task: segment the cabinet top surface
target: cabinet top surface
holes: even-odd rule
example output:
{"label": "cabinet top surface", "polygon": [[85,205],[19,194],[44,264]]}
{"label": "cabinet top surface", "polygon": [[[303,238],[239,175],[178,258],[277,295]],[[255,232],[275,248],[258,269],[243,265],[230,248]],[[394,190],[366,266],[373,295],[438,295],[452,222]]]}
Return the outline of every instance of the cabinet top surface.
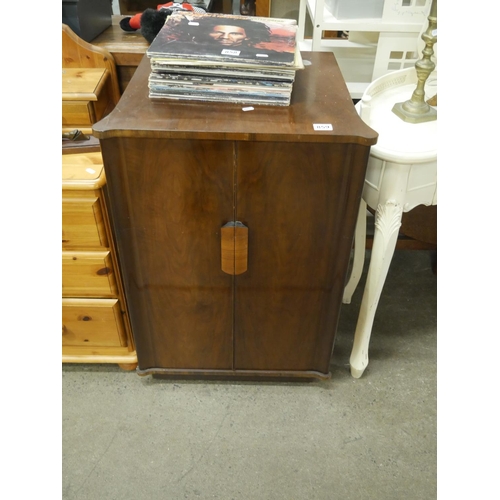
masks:
{"label": "cabinet top surface", "polygon": [[[245,105],[228,103],[198,103],[151,100],[148,95],[148,77],[150,73],[150,60],[145,56],[113,112],[92,127],[97,138],[126,137],[231,140],[304,142],[348,142],[371,146],[377,142],[377,133],[361,121],[356,111],[333,53],[313,52],[302,52],[305,69],[297,71],[290,106],[275,106],[253,105],[253,110],[244,112]],[[331,130],[324,130],[325,126],[315,131],[315,125],[331,125]]]}

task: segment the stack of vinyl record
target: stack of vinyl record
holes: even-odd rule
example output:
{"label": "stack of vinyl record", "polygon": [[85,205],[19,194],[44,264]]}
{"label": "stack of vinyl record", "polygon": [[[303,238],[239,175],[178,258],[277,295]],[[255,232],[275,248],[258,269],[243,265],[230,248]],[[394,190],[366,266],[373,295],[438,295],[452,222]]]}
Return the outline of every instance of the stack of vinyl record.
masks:
{"label": "stack of vinyl record", "polygon": [[200,14],[188,12],[177,12],[170,15],[147,51],[151,66],[149,81],[149,98],[154,99],[224,102],[288,106],[290,102],[296,71],[304,67],[296,41],[297,25],[295,20],[216,14]]}

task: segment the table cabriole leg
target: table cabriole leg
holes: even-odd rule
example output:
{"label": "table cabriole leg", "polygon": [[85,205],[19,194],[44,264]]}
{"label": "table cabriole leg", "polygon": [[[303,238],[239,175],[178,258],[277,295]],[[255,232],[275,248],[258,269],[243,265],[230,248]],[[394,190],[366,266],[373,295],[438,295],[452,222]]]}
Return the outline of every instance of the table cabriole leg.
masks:
{"label": "table cabriole leg", "polygon": [[367,205],[365,201],[361,199],[355,231],[354,244],[354,254],[351,274],[348,282],[344,289],[343,302],[345,304],[350,304],[353,295],[359,283],[363,270],[366,246],[366,219]]}
{"label": "table cabriole leg", "polygon": [[372,327],[377,307],[396,245],[402,218],[403,206],[392,199],[383,204],[378,205],[375,216],[375,228],[373,246],[368,274],[355,333],[354,342],[350,360],[351,373],[353,377],[360,378],[369,363],[368,350]]}

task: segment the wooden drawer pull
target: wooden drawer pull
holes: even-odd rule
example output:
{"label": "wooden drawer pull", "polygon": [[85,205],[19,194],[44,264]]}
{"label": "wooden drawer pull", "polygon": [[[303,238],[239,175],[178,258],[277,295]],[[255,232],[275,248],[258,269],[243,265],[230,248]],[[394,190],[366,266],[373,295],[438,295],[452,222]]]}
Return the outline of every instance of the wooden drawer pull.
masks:
{"label": "wooden drawer pull", "polygon": [[224,225],[221,229],[221,268],[223,272],[232,275],[238,275],[247,271],[248,261],[248,227],[238,221],[233,221]]}

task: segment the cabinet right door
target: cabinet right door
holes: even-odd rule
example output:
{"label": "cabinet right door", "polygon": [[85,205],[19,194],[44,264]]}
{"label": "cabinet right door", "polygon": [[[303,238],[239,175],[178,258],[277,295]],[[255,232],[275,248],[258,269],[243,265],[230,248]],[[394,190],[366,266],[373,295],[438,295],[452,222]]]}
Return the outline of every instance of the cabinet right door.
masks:
{"label": "cabinet right door", "polygon": [[236,149],[236,218],[248,227],[248,270],[235,278],[235,370],[309,371],[329,372],[329,365],[340,308],[355,222],[364,175],[365,155],[369,151],[358,151],[353,145],[345,144],[311,143],[239,142]]}

